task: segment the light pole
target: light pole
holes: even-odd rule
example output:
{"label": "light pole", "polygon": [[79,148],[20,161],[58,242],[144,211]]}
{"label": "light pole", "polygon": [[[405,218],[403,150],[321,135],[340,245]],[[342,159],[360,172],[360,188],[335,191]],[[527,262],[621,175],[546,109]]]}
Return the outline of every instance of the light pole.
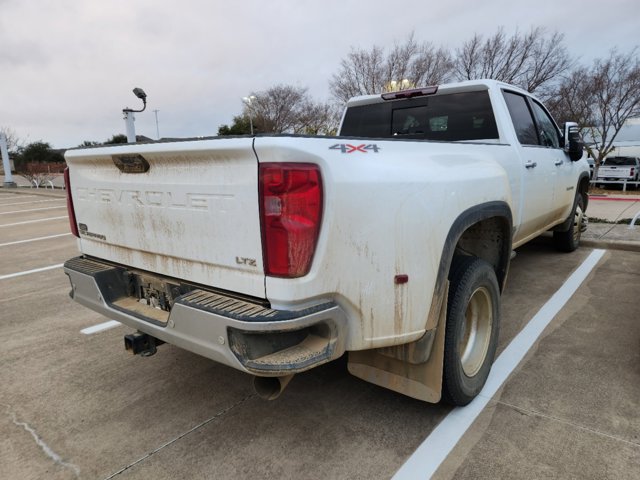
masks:
{"label": "light pole", "polygon": [[126,129],[127,141],[129,143],[135,143],[136,141],[135,127],[134,123],[135,121],[134,112],[143,112],[146,108],[146,99],[147,95],[142,88],[134,88],[133,92],[137,97],[143,101],[143,108],[139,110],[128,109],[128,107],[122,110],[124,117]]}
{"label": "light pole", "polygon": [[158,114],[159,110],[157,109],[153,110],[153,111],[155,115],[156,126],[157,134],[157,138],[159,141],[160,137],[159,131]]}
{"label": "light pole", "polygon": [[252,95],[249,95],[251,96],[241,98],[243,101],[248,108],[249,113],[250,125],[250,132],[252,136],[254,133],[252,118],[253,110],[252,101],[256,99],[256,96]]}
{"label": "light pole", "polygon": [[13,180],[11,169],[10,160],[8,154],[6,135],[2,132],[0,132],[0,154],[2,158],[3,165],[4,171],[4,188],[16,188],[17,184]]}

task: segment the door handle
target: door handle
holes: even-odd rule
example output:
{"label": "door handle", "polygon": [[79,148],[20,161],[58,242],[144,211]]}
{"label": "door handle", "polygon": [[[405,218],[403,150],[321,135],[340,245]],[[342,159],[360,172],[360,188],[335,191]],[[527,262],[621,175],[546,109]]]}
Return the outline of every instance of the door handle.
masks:
{"label": "door handle", "polygon": [[561,160],[561,159],[554,162],[555,166],[560,166],[564,163],[563,160]]}
{"label": "door handle", "polygon": [[528,160],[525,164],[525,167],[528,169],[535,168],[537,166],[537,162],[529,161]]}

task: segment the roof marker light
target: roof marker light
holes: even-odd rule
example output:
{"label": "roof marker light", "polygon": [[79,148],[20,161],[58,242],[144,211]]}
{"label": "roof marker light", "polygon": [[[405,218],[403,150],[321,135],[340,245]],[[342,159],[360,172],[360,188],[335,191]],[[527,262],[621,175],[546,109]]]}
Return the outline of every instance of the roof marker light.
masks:
{"label": "roof marker light", "polygon": [[431,95],[435,94],[438,89],[437,85],[422,88],[385,93],[381,95],[383,100],[392,100],[404,98],[410,98]]}

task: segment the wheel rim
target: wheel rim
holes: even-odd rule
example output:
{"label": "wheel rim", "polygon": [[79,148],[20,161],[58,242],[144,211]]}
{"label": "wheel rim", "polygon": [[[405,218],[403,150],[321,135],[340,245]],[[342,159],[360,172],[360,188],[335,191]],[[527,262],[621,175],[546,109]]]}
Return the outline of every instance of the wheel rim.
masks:
{"label": "wheel rim", "polygon": [[484,363],[489,346],[493,321],[493,306],[490,293],[486,287],[479,287],[474,291],[469,300],[465,314],[464,329],[461,339],[458,346],[460,354],[461,364],[464,372],[468,377],[472,377],[478,373]]}
{"label": "wheel rim", "polygon": [[573,228],[573,238],[575,242],[579,241],[581,236],[582,228],[584,221],[584,212],[579,202],[576,206]]}

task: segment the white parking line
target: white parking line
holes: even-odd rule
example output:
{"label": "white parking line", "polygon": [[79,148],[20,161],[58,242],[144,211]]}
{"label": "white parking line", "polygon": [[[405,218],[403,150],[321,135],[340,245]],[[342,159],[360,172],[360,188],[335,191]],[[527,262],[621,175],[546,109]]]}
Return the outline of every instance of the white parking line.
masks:
{"label": "white parking line", "polygon": [[428,479],[434,474],[465,433],[489,402],[511,373],[519,364],[547,326],[577,290],[602,257],[606,250],[597,250],[593,251],[565,282],[562,286],[538,312],[511,342],[494,363],[485,386],[478,396],[467,406],[454,408],[439,424],[416,450],[394,476],[392,480],[412,480],[417,478]]}
{"label": "white parking line", "polygon": [[1,244],[0,243],[0,247],[14,245],[36,241],[44,240],[54,238],[71,235],[71,233],[62,233],[64,234],[59,234],[47,236],[28,239],[16,241],[9,242]]}
{"label": "white parking line", "polygon": [[113,320],[107,322],[95,325],[81,330],[80,332],[86,335],[88,335],[102,331],[114,328],[122,325],[121,323]]}
{"label": "white parking line", "polygon": [[45,267],[30,270],[11,274],[8,274],[0,276],[0,280],[8,279],[17,277],[30,274],[35,273],[46,271],[59,268],[65,264],[58,264]]}
{"label": "white parking line", "polygon": [[0,194],[0,198],[5,198],[9,197],[14,198],[33,198],[39,196],[37,195],[27,195],[8,193],[2,193],[4,194]]}
{"label": "white parking line", "polygon": [[60,205],[62,206],[49,207],[39,208],[33,209],[21,210],[6,212],[0,212],[0,215],[7,214],[23,213],[30,212],[41,211],[66,208],[66,205]]}
{"label": "white parking line", "polygon": [[0,224],[0,228],[7,227],[23,225],[28,224],[41,222],[55,220],[64,219],[69,217],[66,215],[64,216],[52,217],[44,219],[33,220],[14,223],[1,225]]}
{"label": "white parking line", "polygon": [[54,202],[61,201],[65,201],[66,203],[66,199],[62,198],[59,199],[41,200],[25,202],[20,202],[8,203],[6,204],[0,203],[0,206],[5,207],[3,206],[23,205],[39,203]]}

